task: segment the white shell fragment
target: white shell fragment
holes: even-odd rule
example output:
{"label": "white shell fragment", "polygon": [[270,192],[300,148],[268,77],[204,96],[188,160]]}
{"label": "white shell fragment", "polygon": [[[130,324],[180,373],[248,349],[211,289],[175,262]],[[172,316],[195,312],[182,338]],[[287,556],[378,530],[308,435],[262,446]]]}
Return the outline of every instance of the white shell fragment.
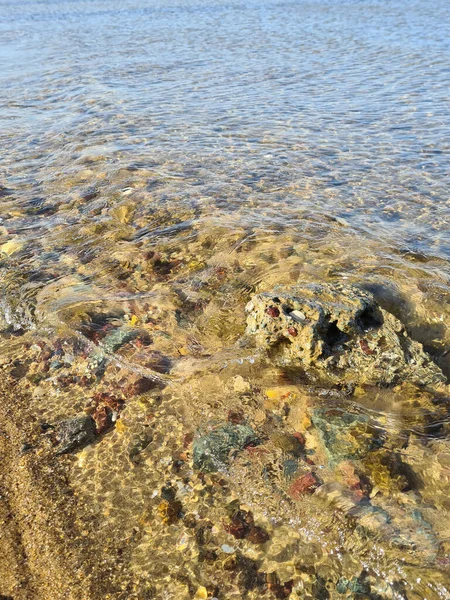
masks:
{"label": "white shell fragment", "polygon": [[304,313],[298,310],[293,310],[295,311],[290,312],[289,315],[293,320],[300,323],[306,320],[306,317]]}

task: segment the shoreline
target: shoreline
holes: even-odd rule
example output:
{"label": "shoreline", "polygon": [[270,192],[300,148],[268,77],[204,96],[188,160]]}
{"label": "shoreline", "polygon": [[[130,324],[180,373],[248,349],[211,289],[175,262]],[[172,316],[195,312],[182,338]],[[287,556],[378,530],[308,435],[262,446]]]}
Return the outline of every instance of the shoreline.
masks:
{"label": "shoreline", "polygon": [[9,378],[0,382],[0,388],[3,399],[0,405],[0,519],[1,524],[0,547],[0,597],[11,598],[15,600],[63,600],[94,600],[108,597],[101,588],[102,574],[97,560],[94,556],[93,523],[85,519],[84,508],[68,483],[68,463],[57,458],[51,450],[43,447],[39,440],[38,425],[34,423],[24,396],[17,394],[16,385]]}
{"label": "shoreline", "polygon": [[[379,307],[374,298],[356,287],[324,284],[282,289],[254,295],[247,304],[247,335],[255,335],[255,346],[265,351],[259,362],[233,360],[224,369],[216,360],[162,390],[109,363],[95,382],[86,379],[85,371],[95,355],[59,337],[30,345],[35,333],[19,341],[23,351],[5,358],[2,368],[0,419],[0,600],[148,600],[152,598],[207,598],[207,593],[231,599],[237,592],[248,598],[302,598],[310,590],[314,597],[323,589],[321,573],[331,564],[338,570],[333,581],[337,595],[357,584],[373,592],[371,597],[388,598],[390,591],[374,570],[368,575],[361,565],[369,560],[381,570],[408,560],[412,575],[393,584],[404,585],[431,569],[424,586],[433,578],[447,588],[448,550],[438,520],[448,509],[446,485],[432,484],[445,476],[447,439],[432,427],[448,421],[448,391],[441,372],[418,343],[408,337],[400,321]],[[54,426],[79,420],[81,415],[96,422],[97,436],[65,455],[55,445]],[[131,333],[124,314],[101,339],[101,348],[120,338],[127,353],[143,353],[142,346],[126,346],[122,332]],[[346,362],[347,382],[316,354],[303,356],[304,348],[322,348],[331,358]],[[299,380],[300,375],[282,368],[311,362],[311,380]],[[349,406],[350,398],[376,412],[372,417]],[[387,405],[395,408],[396,424],[382,419]],[[329,543],[341,549],[343,559],[337,567]],[[57,361],[66,366],[57,380],[50,371]],[[388,563],[377,558],[388,547]],[[288,345],[279,344],[280,336],[292,338]],[[336,344],[336,337],[346,335],[346,344]],[[320,310],[309,297],[319,298]],[[116,410],[116,419],[103,420]],[[305,523],[312,523],[305,538]],[[142,327],[148,324],[138,312]],[[356,552],[356,562],[347,559]]]}

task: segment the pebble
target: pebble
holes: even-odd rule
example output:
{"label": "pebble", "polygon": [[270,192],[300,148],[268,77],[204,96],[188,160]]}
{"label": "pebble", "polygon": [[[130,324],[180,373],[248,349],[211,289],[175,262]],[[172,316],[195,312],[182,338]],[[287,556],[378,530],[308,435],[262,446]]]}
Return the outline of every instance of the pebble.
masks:
{"label": "pebble", "polygon": [[291,312],[290,311],[289,315],[293,320],[299,323],[301,323],[306,320],[306,317],[304,313],[298,310],[295,310]]}
{"label": "pebble", "polygon": [[239,451],[250,445],[257,445],[259,442],[257,435],[249,425],[228,423],[215,429],[204,435],[197,436],[193,445],[193,464],[195,469],[205,472],[213,472],[225,469],[229,461],[231,451],[235,450]]}
{"label": "pebble", "polygon": [[320,483],[315,475],[311,472],[306,474],[299,477],[293,482],[288,491],[288,495],[295,500],[300,499],[303,495],[308,494],[313,494],[316,489],[320,486]]}
{"label": "pebble", "polygon": [[57,454],[59,455],[72,452],[81,449],[94,441],[96,437],[96,425],[94,420],[91,416],[83,414],[60,422],[55,427],[56,438],[59,443]]}

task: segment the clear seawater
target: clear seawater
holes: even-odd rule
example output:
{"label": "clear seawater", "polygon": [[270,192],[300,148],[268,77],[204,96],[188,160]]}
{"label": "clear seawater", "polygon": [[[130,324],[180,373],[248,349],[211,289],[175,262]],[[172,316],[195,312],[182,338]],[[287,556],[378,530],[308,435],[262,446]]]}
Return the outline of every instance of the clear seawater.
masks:
{"label": "clear seawater", "polygon": [[[197,489],[191,466],[188,444],[180,477],[191,491],[180,490],[186,510],[214,521],[218,538],[215,561],[199,563],[198,548],[181,521],[169,525],[155,512],[147,522],[142,517],[167,479],[178,479],[168,460],[180,443],[201,424],[221,422],[239,403],[250,425],[261,428],[273,408],[278,428],[286,427],[281,414],[266,399],[283,396],[282,386],[303,384],[286,380],[274,368],[254,366],[238,344],[246,326],[243,308],[253,293],[300,281],[346,281],[370,288],[384,307],[397,315],[448,376],[450,372],[450,160],[450,4],[443,0],[323,0],[299,1],[0,0],[0,224],[3,354],[17,352],[32,370],[22,383],[36,401],[36,414],[50,420],[76,414],[97,391],[125,389],[128,376],[164,371],[167,387],[130,399],[121,419],[124,428],[108,433],[96,447],[83,451],[72,482],[104,519],[104,527],[127,539],[134,527],[142,530],[125,577],[138,582],[134,597],[153,584],[156,598],[189,598],[218,586],[220,599],[282,597],[280,588],[241,586],[242,566],[232,584],[222,583],[230,572],[219,567],[221,542],[241,544],[242,565],[255,560],[261,573],[276,573],[281,583],[293,580],[292,598],[384,597],[433,600],[450,596],[450,533],[447,495],[450,445],[445,417],[438,437],[417,434],[420,425],[395,412],[394,394],[412,394],[410,389],[358,398],[358,410],[371,415],[391,436],[390,448],[420,474],[423,488],[396,492],[379,501],[402,535],[420,529],[407,548],[376,534],[363,541],[337,508],[309,496],[301,506],[281,505],[285,480],[268,484],[258,460],[225,473],[229,485],[214,502]],[[149,330],[153,344],[121,349],[101,380],[72,386],[45,369],[36,347],[69,348],[64,369],[84,370],[87,350],[82,341],[99,342],[91,330],[119,320]],[[221,508],[235,496],[259,515],[278,542],[258,550],[224,537]],[[147,413],[156,414],[150,443],[133,441],[146,454],[140,469],[129,468],[129,435],[141,435]],[[371,589],[341,584],[341,578],[371,579]],[[285,460],[274,442],[273,461]],[[328,464],[329,478],[340,467]],[[308,387],[310,408],[317,401]]]}

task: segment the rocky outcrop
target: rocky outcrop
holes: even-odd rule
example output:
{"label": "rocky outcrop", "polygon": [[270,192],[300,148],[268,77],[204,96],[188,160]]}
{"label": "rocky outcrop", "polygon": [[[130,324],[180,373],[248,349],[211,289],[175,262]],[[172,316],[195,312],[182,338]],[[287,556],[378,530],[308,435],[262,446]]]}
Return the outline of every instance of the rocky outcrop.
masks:
{"label": "rocky outcrop", "polygon": [[390,385],[406,380],[430,386],[447,380],[439,368],[424,351],[422,345],[409,337],[402,323],[394,316],[381,308],[371,294],[354,286],[346,286],[338,284],[306,284],[289,287],[277,287],[271,292],[254,295],[247,306],[247,333],[255,335],[259,346],[267,350],[278,365],[298,365],[307,370],[313,370],[332,383],[361,383]]}

